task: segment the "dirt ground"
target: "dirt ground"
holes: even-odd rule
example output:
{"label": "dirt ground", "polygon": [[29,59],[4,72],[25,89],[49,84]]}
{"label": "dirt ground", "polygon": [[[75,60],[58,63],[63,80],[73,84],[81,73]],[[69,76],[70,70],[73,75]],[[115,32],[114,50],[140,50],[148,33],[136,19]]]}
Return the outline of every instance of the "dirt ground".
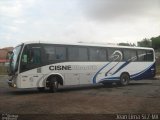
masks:
{"label": "dirt ground", "polygon": [[6,82],[7,76],[0,76],[0,114],[6,113],[15,114],[53,114],[82,114],[105,114],[128,113],[132,114],[137,113],[160,113],[160,78],[150,80],[132,81],[128,86],[122,87],[114,85],[112,86],[95,85],[75,86],[61,87],[57,93],[49,93],[48,91],[42,92],[38,92],[37,89],[19,89],[9,88]]}

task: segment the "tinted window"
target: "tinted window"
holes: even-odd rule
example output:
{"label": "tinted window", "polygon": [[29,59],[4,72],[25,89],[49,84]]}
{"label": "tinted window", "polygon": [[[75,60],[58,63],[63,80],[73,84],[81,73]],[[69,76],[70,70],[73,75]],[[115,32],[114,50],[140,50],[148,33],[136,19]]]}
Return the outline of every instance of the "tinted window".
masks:
{"label": "tinted window", "polygon": [[48,61],[52,61],[55,60],[55,55],[56,57],[55,52],[55,47],[47,45],[45,47],[44,45],[45,55],[46,53],[46,58]]}
{"label": "tinted window", "polygon": [[108,48],[108,57],[109,61],[122,61],[123,57],[123,55],[122,51],[118,49]]}
{"label": "tinted window", "polygon": [[146,53],[146,61],[153,61],[154,57],[153,55],[153,51],[149,50],[147,50]]}
{"label": "tinted window", "polygon": [[88,55],[87,48],[79,48],[79,60],[83,61],[87,61],[88,59]]}
{"label": "tinted window", "polygon": [[56,56],[55,59],[58,60],[66,60],[66,48],[64,47],[57,47],[55,48],[56,52]]}
{"label": "tinted window", "polygon": [[127,61],[136,61],[137,59],[136,50],[134,50],[124,49],[123,52],[124,56],[124,60]]}
{"label": "tinted window", "polygon": [[57,46],[46,45],[45,47],[44,45],[44,49],[46,56],[47,61],[62,60],[66,60],[66,48],[65,47]]}
{"label": "tinted window", "polygon": [[106,50],[105,49],[95,48],[90,48],[89,51],[89,57],[91,61],[106,61],[107,57],[106,56]]}
{"label": "tinted window", "polygon": [[74,61],[83,61],[88,60],[87,49],[88,48],[81,48],[73,47],[69,47],[68,50],[68,59]]}
{"label": "tinted window", "polygon": [[41,62],[41,49],[39,48],[34,48],[34,47],[30,49],[25,48],[25,50],[23,52],[22,56],[22,60],[20,60],[24,63],[29,64],[40,64]]}
{"label": "tinted window", "polygon": [[144,50],[138,50],[137,54],[138,52],[138,61],[145,61],[146,59],[146,51]]}
{"label": "tinted window", "polygon": [[30,57],[31,61],[29,62],[36,64],[40,64],[41,62],[41,58],[40,60],[41,54],[40,49],[38,48],[33,48],[32,51],[32,56],[30,56],[31,58]]}
{"label": "tinted window", "polygon": [[22,54],[21,61],[21,65],[20,70],[21,72],[32,69],[39,67],[42,65],[41,56],[41,47],[38,47],[38,45],[34,47],[34,44],[33,47],[29,45],[27,47],[26,45]]}

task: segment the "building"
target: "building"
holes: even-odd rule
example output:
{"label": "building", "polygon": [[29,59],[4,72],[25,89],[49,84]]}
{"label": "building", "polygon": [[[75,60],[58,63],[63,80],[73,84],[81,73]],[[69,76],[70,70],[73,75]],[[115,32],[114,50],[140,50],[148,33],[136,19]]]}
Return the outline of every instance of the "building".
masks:
{"label": "building", "polygon": [[0,66],[1,66],[5,65],[6,61],[7,63],[8,61],[6,58],[8,52],[13,50],[13,47],[8,47],[0,49]]}

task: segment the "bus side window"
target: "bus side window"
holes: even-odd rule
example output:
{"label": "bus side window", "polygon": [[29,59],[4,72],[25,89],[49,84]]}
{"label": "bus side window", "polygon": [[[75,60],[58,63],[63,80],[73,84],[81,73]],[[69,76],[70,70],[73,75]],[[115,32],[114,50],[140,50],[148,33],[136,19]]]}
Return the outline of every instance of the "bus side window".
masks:
{"label": "bus side window", "polygon": [[46,56],[46,60],[50,62],[54,61],[55,59],[55,55],[56,57],[55,52],[55,47],[50,45],[46,45],[45,44],[44,49]]}
{"label": "bus side window", "polygon": [[41,48],[39,47],[35,47],[25,46],[24,50],[22,54],[21,61],[21,72],[23,72],[27,70],[28,70],[41,66]]}
{"label": "bus side window", "polygon": [[138,50],[137,54],[138,52],[138,61],[146,61],[146,51],[144,50]]}
{"label": "bus side window", "polygon": [[56,47],[55,50],[56,51],[55,60],[66,60],[66,48],[64,47]]}
{"label": "bus side window", "polygon": [[31,65],[32,63],[35,64],[40,64],[41,62],[41,53],[39,48],[34,48],[30,50],[29,49],[28,61]]}
{"label": "bus side window", "polygon": [[114,61],[119,62],[123,60],[123,54],[121,50],[120,49],[108,48],[108,57],[109,61],[113,62]]}
{"label": "bus side window", "polygon": [[147,50],[146,53],[146,61],[153,61],[154,57],[153,55],[153,51],[151,50]]}
{"label": "bus side window", "polygon": [[28,58],[27,54],[23,54],[22,57],[22,63],[27,63],[28,62]]}
{"label": "bus side window", "polygon": [[137,57],[136,52],[135,50],[126,49],[125,48],[123,52],[124,54],[124,60],[127,61],[137,61]]}
{"label": "bus side window", "polygon": [[107,49],[97,48],[90,48],[89,51],[89,57],[90,61],[106,61],[107,60],[107,56],[105,55],[107,55],[106,50]]}
{"label": "bus side window", "polygon": [[33,53],[31,49],[29,50],[28,51],[28,63],[32,63],[33,61]]}
{"label": "bus side window", "polygon": [[23,65],[27,64],[28,62],[28,52],[27,54],[28,50],[27,46],[25,46],[24,51],[23,50],[21,61]]}

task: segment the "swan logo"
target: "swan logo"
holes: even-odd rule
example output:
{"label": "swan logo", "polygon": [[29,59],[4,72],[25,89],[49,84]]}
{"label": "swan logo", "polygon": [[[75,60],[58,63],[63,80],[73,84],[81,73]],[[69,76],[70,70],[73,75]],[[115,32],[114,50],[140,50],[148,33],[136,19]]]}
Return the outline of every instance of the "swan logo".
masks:
{"label": "swan logo", "polygon": [[123,58],[122,52],[119,50],[115,50],[110,57],[110,60],[113,61],[121,61]]}
{"label": "swan logo", "polygon": [[[99,69],[95,75],[94,75],[93,79],[93,83],[96,83],[107,79],[108,75],[120,62],[121,60],[122,62],[123,56],[123,55],[121,51],[119,50],[115,50],[111,55],[109,58],[109,61],[111,62],[109,62],[100,69]],[[119,67],[116,71],[111,74],[112,75],[113,75],[119,71],[119,70],[123,68],[124,67]],[[100,72],[103,73],[104,73],[104,77],[101,76],[99,77],[98,78],[97,80],[97,75],[98,77]],[[124,64],[123,66],[125,66]],[[117,62],[114,62],[115,61]],[[108,66],[110,67],[107,67]]]}

